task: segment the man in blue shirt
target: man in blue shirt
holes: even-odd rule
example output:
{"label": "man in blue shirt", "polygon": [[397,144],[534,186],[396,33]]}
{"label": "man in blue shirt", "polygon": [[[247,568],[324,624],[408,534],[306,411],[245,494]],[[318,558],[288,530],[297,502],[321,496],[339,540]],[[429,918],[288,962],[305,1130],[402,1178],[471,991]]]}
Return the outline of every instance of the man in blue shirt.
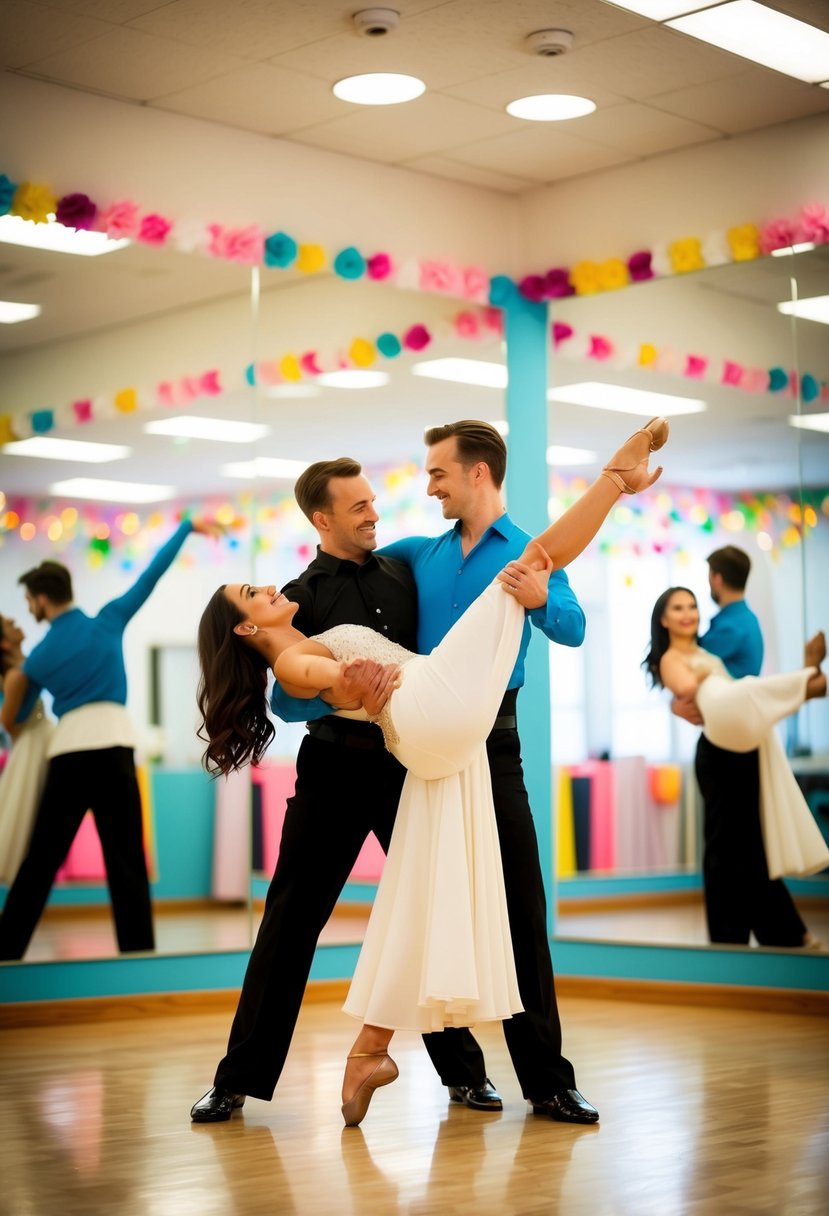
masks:
{"label": "man in blue shirt", "polygon": [[[737,753],[716,747],[702,734],[698,741],[695,762],[696,775],[704,806],[703,839],[703,882],[709,937],[712,942],[748,945],[752,932],[760,945],[783,947],[801,947],[808,932],[782,879],[770,880],[761,830],[759,752]],[[719,610],[698,643],[721,659],[733,678],[760,674],[765,650],[759,621],[745,601],[745,589],[751,566],[749,555],[736,546],[725,546],[708,556],[710,593]],[[703,723],[695,706],[675,701],[674,711],[697,726]]]}
{"label": "man in blue shirt", "polygon": [[30,611],[38,622],[49,621],[50,629],[17,670],[7,676],[2,721],[10,730],[27,716],[41,689],[51,692],[58,723],[49,747],[47,776],[27,854],[8,893],[0,922],[0,959],[22,958],[60,868],[88,808],[93,811],[104,858],[119,948],[122,952],[154,949],[154,936],[148,879],[142,839],[141,805],[133,758],[134,730],[126,710],[127,681],[123,653],[123,632],[175,558],[191,531],[215,534],[219,529],[199,520],[185,520],[130,589],[91,617],[74,605],[70,571],[60,563],[48,561],[21,576]]}

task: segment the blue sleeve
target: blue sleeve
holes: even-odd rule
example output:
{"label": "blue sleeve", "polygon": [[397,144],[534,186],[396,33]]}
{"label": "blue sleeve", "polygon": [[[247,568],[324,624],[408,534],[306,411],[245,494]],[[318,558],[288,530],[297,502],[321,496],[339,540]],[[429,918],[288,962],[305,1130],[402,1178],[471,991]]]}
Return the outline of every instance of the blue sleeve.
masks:
{"label": "blue sleeve", "polygon": [[578,647],[583,643],[585,632],[585,616],[564,570],[556,570],[551,575],[548,586],[548,596],[546,605],[532,610],[528,614],[532,623],[544,633],[552,642],[572,647]]}
{"label": "blue sleeve", "polygon": [[130,590],[120,597],[107,603],[98,615],[99,619],[114,618],[125,625],[146,602],[161,577],[168,570],[193,528],[189,520],[184,520],[176,531],[158,552],[149,565]]}
{"label": "blue sleeve", "polygon": [[737,624],[730,623],[727,619],[723,619],[715,626],[711,625],[703,637],[699,639],[699,643],[703,648],[721,659],[732,675],[735,675],[730,666],[739,658],[743,648],[743,635]]}
{"label": "blue sleeve", "polygon": [[404,563],[411,567],[424,540],[429,538],[419,537],[406,537],[376,550],[374,555],[392,558]]}
{"label": "blue sleeve", "polygon": [[274,682],[271,696],[271,707],[273,711],[282,721],[290,723],[316,720],[334,712],[334,707],[324,701],[319,697],[306,699],[292,697],[284,692],[278,682]]}

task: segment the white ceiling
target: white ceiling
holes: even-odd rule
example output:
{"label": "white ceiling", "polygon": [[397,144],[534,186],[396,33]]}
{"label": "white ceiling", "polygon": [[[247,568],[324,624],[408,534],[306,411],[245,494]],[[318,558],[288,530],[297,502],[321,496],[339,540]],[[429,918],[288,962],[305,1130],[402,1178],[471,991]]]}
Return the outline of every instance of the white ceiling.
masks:
{"label": "white ceiling", "polygon": [[[14,73],[509,193],[829,110],[829,93],[751,64],[596,0],[399,0],[400,29],[382,40],[358,36],[350,17],[361,1],[199,0],[0,0],[5,64]],[[44,305],[39,321],[0,328],[0,357],[11,370],[27,355],[75,377],[74,393],[112,392],[119,386],[94,366],[75,367],[88,342],[108,335],[128,352],[127,327],[187,318],[189,351],[169,374],[211,366],[218,354],[193,344],[194,308],[226,310],[244,352],[253,349],[247,271],[215,261],[134,247],[101,259],[82,259],[0,246],[0,294]],[[669,319],[664,341],[748,362],[793,364],[792,333],[773,313],[788,287],[787,269],[768,259],[614,293],[614,299],[565,302],[579,329],[605,332],[622,344],[646,338]],[[390,387],[359,395],[327,390],[311,401],[275,403],[240,392],[198,403],[198,413],[259,415],[275,428],[261,451],[309,460],[349,452],[369,464],[420,457],[423,426],[464,416],[502,417],[504,405],[498,392],[420,381],[409,373],[410,358],[393,367]],[[668,467],[671,481],[722,488],[793,486],[801,473],[812,484],[829,483],[829,436],[810,435],[804,443],[787,423],[792,402],[769,394],[757,396],[708,384],[709,414],[676,420]],[[500,358],[498,346],[470,348],[447,338],[452,302],[399,292],[393,307],[377,290],[339,284],[337,306],[281,271],[278,288],[267,278],[262,315],[274,320],[257,339],[269,357],[309,334],[322,351],[386,327],[391,306],[400,327],[429,318],[442,340],[433,353]],[[7,492],[44,494],[55,479],[88,473],[134,480],[172,481],[183,495],[222,486],[217,465],[235,455],[214,444],[175,445],[141,432],[142,415],[84,428],[84,437],[129,443],[135,451],[129,463],[92,467],[0,456],[0,483]],[[376,110],[348,106],[334,99],[329,86],[343,75],[392,69],[422,76],[428,93],[412,104]],[[633,421],[607,412],[560,405],[550,413],[551,440],[606,451]],[[504,114],[506,100],[535,91],[574,91],[596,100],[596,114],[564,124],[522,123]],[[524,48],[526,34],[554,26],[574,30],[575,50],[551,61],[534,58]],[[804,369],[827,376],[825,326],[798,326]],[[636,379],[635,371],[558,360],[552,366],[553,379]],[[829,256],[826,248],[795,262],[810,294],[827,289]],[[829,31],[827,0],[793,0],[773,5]],[[649,386],[689,394],[695,387],[678,376],[650,374]],[[41,402],[0,400],[0,409],[64,404],[50,387]],[[77,439],[77,427],[58,432]]]}

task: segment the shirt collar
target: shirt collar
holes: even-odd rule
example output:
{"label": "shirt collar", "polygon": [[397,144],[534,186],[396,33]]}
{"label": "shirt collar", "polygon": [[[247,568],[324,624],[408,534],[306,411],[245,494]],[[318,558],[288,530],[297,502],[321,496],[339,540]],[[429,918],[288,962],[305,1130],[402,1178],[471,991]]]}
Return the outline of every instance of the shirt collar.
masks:
{"label": "shirt collar", "polygon": [[371,553],[364,563],[357,563],[348,559],[343,559],[322,550],[318,545],[315,564],[326,573],[332,575],[348,575],[353,577],[377,564],[375,555]]}
{"label": "shirt collar", "polygon": [[[516,526],[511,519],[506,511],[488,527],[482,535],[479,544],[491,533],[495,532],[505,539],[510,539],[516,531]],[[460,541],[463,523],[460,519],[455,522],[453,530]]]}

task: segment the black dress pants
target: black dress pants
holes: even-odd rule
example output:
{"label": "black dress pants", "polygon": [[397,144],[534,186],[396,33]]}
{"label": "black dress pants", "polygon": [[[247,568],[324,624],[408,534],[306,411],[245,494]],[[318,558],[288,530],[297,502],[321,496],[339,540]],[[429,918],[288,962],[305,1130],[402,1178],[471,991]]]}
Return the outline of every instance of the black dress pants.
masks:
{"label": "black dress pants", "polygon": [[802,944],[806,928],[783,881],[769,879],[760,818],[759,752],[737,753],[716,747],[703,734],[698,741],[695,764],[697,780],[704,803],[704,837],[703,871],[705,902],[710,942],[747,945],[752,932],[760,945],[796,948]]}
{"label": "black dress pants", "polygon": [[[524,1011],[503,1022],[506,1043],[524,1096],[536,1100],[548,1098],[561,1089],[576,1087],[573,1065],[562,1054],[562,1031],[556,999],[548,933],[546,901],[534,823],[523,776],[519,734],[514,730],[493,730],[487,742],[513,949],[520,994]],[[481,1086],[487,1073],[481,1049],[468,1031],[448,1028],[442,1032],[423,1036],[426,1047],[444,1084]],[[505,700],[500,712],[509,711],[509,702]]]}
{"label": "black dress pants", "polygon": [[153,950],[154,942],[151,902],[142,835],[141,805],[132,749],[123,747],[65,753],[51,760],[29,847],[7,896],[0,923],[0,960],[22,959],[46,902],[57,872],[66,857],[87,809],[93,813],[104,857],[119,949],[123,952]]}

